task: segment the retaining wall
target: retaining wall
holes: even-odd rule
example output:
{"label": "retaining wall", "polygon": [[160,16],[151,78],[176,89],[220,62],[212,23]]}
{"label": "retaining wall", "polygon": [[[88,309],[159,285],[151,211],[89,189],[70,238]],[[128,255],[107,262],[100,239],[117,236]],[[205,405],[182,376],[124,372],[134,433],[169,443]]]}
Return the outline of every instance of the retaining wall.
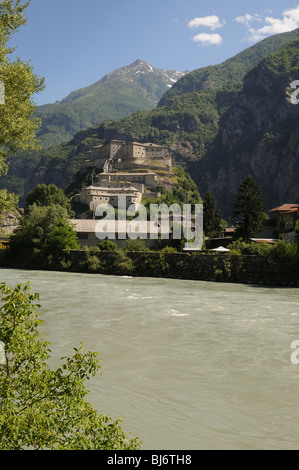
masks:
{"label": "retaining wall", "polygon": [[192,253],[137,252],[124,254],[118,251],[112,252],[66,251],[60,259],[51,259],[48,264],[40,264],[36,261],[5,258],[5,254],[0,252],[0,266],[21,269],[34,269],[73,272],[96,273],[111,275],[127,275],[143,277],[156,277],[238,283],[248,283],[274,286],[299,287],[299,266],[298,259],[291,258],[275,259],[263,256]]}

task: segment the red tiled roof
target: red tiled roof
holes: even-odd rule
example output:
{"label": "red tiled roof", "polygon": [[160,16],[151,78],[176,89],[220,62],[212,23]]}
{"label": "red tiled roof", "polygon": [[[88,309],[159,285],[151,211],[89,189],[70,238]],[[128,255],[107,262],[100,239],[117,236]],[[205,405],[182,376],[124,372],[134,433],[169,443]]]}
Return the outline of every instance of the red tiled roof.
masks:
{"label": "red tiled roof", "polygon": [[284,204],[282,205],[277,207],[269,211],[269,212],[273,212],[290,213],[297,212],[298,208],[299,208],[299,204]]}
{"label": "red tiled roof", "polygon": [[276,239],[263,239],[251,238],[251,242],[252,241],[256,243],[263,243],[274,244],[280,240]]}

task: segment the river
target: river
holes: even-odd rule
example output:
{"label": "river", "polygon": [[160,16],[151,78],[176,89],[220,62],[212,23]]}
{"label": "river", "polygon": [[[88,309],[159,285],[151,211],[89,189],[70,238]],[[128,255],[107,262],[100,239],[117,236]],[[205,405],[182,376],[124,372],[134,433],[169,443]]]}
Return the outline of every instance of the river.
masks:
{"label": "river", "polygon": [[299,366],[291,363],[291,343],[299,338],[299,289],[294,289],[180,280],[107,276],[103,275],[0,269],[0,280],[12,286],[29,281],[34,291],[40,293],[41,303],[40,318],[44,321],[41,330],[51,344],[52,354],[51,366],[56,366],[62,356],[71,355],[72,349],[82,342],[86,349],[99,352],[102,363],[102,375],[87,382],[86,386],[90,391],[89,400],[99,412],[115,418],[124,417],[123,429],[139,437],[143,442],[142,449],[161,450],[223,449],[299,449],[299,407],[298,402]]}

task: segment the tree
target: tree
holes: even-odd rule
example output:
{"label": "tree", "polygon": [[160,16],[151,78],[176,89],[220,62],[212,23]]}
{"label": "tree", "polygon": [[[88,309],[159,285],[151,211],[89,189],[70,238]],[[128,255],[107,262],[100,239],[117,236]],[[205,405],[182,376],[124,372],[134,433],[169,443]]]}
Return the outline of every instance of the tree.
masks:
{"label": "tree", "polygon": [[[9,212],[13,212],[15,210],[16,206],[18,203],[18,198],[19,197],[14,194],[8,193],[7,189],[2,189],[4,190],[0,190],[0,224],[1,224],[5,211]],[[1,227],[0,230],[1,232]]]}
{"label": "tree", "polygon": [[[60,368],[55,371],[49,369],[47,362],[50,357],[50,350],[47,343],[40,337],[37,329],[40,322],[37,313],[38,294],[31,294],[29,284],[24,287],[19,285],[12,289],[2,283],[0,290],[3,294],[0,304],[0,450],[20,450],[25,448],[69,450],[84,449],[126,450],[139,448],[136,438],[129,440],[120,428],[119,421],[113,422],[106,416],[99,416],[90,404],[84,400],[88,392],[84,386],[84,381],[99,371],[99,364],[95,353],[85,352],[83,347],[74,350],[72,357],[65,358]],[[30,1],[18,0],[0,0],[0,83],[4,85],[5,95],[5,102],[0,104],[0,176],[6,175],[8,169],[5,159],[8,153],[15,153],[39,148],[35,135],[41,120],[34,117],[35,104],[31,101],[33,94],[43,89],[43,80],[34,75],[31,65],[18,59],[11,61],[10,56],[13,50],[8,44],[12,36],[26,21],[24,13]],[[78,247],[75,233],[69,225],[67,209],[56,205],[40,207],[33,203],[12,240],[12,246],[16,253],[20,250],[26,250],[30,256],[43,260],[43,256],[55,254],[66,248]],[[6,192],[0,191],[1,211],[13,202]]]}
{"label": "tree", "polygon": [[76,233],[69,222],[67,210],[57,205],[45,206],[40,207],[33,203],[28,209],[24,217],[21,219],[20,224],[11,238],[10,243],[10,248],[13,256],[37,265],[49,265],[53,260],[57,261],[64,250],[79,249],[79,246]]}
{"label": "tree", "polygon": [[219,211],[217,208],[217,204],[215,198],[210,190],[208,190],[205,196],[203,207],[203,228],[205,235],[212,238],[220,231],[222,219]]}
{"label": "tree", "polygon": [[0,3],[0,80],[4,83],[5,97],[5,103],[0,106],[0,154],[2,165],[2,174],[6,168],[3,164],[5,156],[8,150],[14,153],[20,150],[36,149],[38,143],[35,134],[40,124],[40,120],[32,116],[36,107],[32,100],[33,94],[40,91],[44,88],[44,80],[39,78],[33,73],[32,66],[28,63],[22,62],[19,58],[13,61],[10,60],[10,56],[14,50],[8,43],[13,35],[21,26],[26,24],[25,11],[29,4],[29,1],[19,0],[2,0]]}
{"label": "tree", "polygon": [[70,217],[73,215],[73,211],[71,209],[71,204],[69,200],[65,194],[62,189],[53,184],[45,185],[47,184],[38,184],[33,190],[29,192],[26,198],[26,208],[25,206],[26,212],[29,207],[35,204],[38,206],[45,206],[58,205],[66,209]]}
{"label": "tree", "polygon": [[250,238],[259,236],[265,216],[265,208],[261,196],[261,192],[259,186],[251,175],[248,175],[240,185],[233,213],[233,217],[238,217],[236,233],[237,238],[241,238],[249,242]]}
{"label": "tree", "polygon": [[96,353],[85,351],[83,345],[74,349],[71,357],[62,359],[61,366],[56,370],[49,369],[48,362],[51,356],[48,342],[39,334],[38,327],[42,323],[38,316],[39,295],[32,293],[29,282],[26,286],[18,285],[12,289],[3,282],[0,286],[1,297],[0,320],[0,343],[2,351],[0,355],[0,450],[23,450],[29,448],[40,450],[137,450],[140,445],[136,437],[130,439],[123,432],[120,426],[121,420],[113,422],[109,417],[101,415],[84,399],[89,393],[83,382],[101,371]]}
{"label": "tree", "polygon": [[[36,107],[32,100],[33,94],[40,91],[44,88],[44,80],[37,77],[33,72],[31,65],[23,62],[18,58],[13,61],[11,59],[11,55],[14,50],[9,44],[13,35],[21,26],[26,24],[25,11],[29,4],[29,1],[19,0],[0,0],[0,81],[4,88],[4,103],[0,102],[0,176],[6,175],[8,167],[5,161],[8,152],[14,154],[22,150],[38,149],[38,142],[35,136],[36,131],[40,124],[40,120],[33,116]],[[9,206],[16,203],[16,196],[6,194],[6,199]],[[3,196],[3,190],[0,190],[0,197]]]}

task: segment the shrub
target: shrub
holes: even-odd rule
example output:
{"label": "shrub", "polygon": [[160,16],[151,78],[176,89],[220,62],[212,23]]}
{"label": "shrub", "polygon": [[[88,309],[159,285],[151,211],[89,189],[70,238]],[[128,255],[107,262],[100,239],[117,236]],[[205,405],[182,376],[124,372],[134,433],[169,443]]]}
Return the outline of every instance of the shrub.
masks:
{"label": "shrub", "polygon": [[160,250],[162,251],[160,252],[165,253],[176,253],[178,252],[176,248],[171,246],[166,246]]}
{"label": "shrub", "polygon": [[286,241],[278,241],[273,247],[270,254],[272,259],[274,260],[278,260],[288,258],[294,258],[296,254],[296,245],[292,245],[290,242]]}
{"label": "shrub", "polygon": [[86,260],[85,267],[91,272],[95,272],[99,271],[101,267],[101,263],[97,256],[93,255],[93,256],[88,257],[87,262]]}
{"label": "shrub", "polygon": [[117,247],[116,243],[115,243],[110,240],[104,240],[100,242],[98,246],[101,252],[102,251],[116,251],[117,249]]}
{"label": "shrub", "polygon": [[137,238],[139,239],[127,239],[124,243],[122,247],[122,251],[125,252],[143,252],[148,251],[150,250],[146,247],[145,242],[144,240]]}
{"label": "shrub", "polygon": [[230,244],[228,247],[230,250],[231,254],[253,255],[266,256],[270,253],[273,248],[272,246],[266,243],[248,243],[240,239],[238,239]]}

